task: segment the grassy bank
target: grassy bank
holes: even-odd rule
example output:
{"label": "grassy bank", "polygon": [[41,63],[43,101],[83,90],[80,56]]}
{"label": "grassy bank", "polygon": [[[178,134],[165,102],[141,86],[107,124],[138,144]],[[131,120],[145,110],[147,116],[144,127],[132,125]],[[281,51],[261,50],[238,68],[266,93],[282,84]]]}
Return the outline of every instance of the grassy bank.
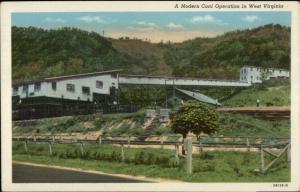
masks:
{"label": "grassy bank", "polygon": [[261,106],[266,106],[270,105],[277,106],[290,106],[291,98],[291,91],[290,82],[287,80],[271,80],[273,81],[266,82],[262,84],[260,84],[254,85],[248,88],[243,90],[239,93],[233,96],[226,100],[222,103],[224,106],[233,107],[256,106],[256,102],[258,98],[260,101]]}
{"label": "grassy bank", "polygon": [[138,134],[141,130],[144,120],[145,115],[143,110],[133,113],[106,114],[99,116],[94,114],[88,115],[83,115],[63,117],[53,118],[47,118],[38,120],[28,125],[21,125],[17,123],[13,123],[13,133],[17,134],[28,133],[82,133],[86,133],[90,131],[101,131],[105,134],[117,135],[126,134],[131,135]]}
{"label": "grassy bank", "polygon": [[290,127],[291,125],[290,120],[269,120],[260,118],[256,118],[248,115],[237,114],[231,113],[226,113],[222,112],[224,113],[219,113],[220,124],[221,128],[217,135],[236,136],[258,137],[273,138],[279,138],[281,137],[286,138],[290,138]]}
{"label": "grassy bank", "polygon": [[[56,165],[68,167],[80,168],[86,170],[96,170],[111,173],[119,173],[133,175],[143,175],[147,177],[160,178],[165,178],[179,180],[190,182],[284,182],[290,180],[290,165],[283,160],[274,167],[265,175],[261,175],[253,170],[259,168],[259,157],[257,153],[251,152],[205,152],[193,155],[193,174],[187,175],[184,168],[184,159],[180,159],[179,167],[174,165],[174,151],[165,149],[159,149],[141,148],[137,149],[131,148],[125,148],[125,161],[120,160],[120,147],[108,145],[84,145],[85,153],[82,157],[78,145],[64,144],[57,144],[53,145],[53,151],[54,155],[50,156],[48,150],[47,144],[28,144],[29,154],[25,154],[23,143],[13,142],[13,160],[51,165]],[[271,161],[266,155],[266,163]]]}

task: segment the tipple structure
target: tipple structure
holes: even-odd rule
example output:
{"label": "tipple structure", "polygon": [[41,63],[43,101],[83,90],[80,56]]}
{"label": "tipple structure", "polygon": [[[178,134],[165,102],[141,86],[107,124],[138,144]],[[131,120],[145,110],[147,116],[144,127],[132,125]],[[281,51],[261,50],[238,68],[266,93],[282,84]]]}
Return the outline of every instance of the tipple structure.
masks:
{"label": "tipple structure", "polygon": [[128,84],[143,85],[184,86],[217,86],[222,87],[226,86],[235,87],[246,87],[251,86],[252,83],[259,83],[262,81],[249,81],[249,79],[245,79],[245,74],[250,74],[251,70],[248,73],[248,68],[245,67],[241,69],[241,74],[240,81],[218,80],[212,80],[192,78],[186,78],[140,75],[131,75],[119,74],[121,70],[114,70],[63,76],[40,79],[41,80],[14,83],[12,87],[13,113],[13,119],[28,119],[46,117],[78,114],[97,113],[98,111],[106,113],[117,112],[132,112],[137,110],[139,106],[137,106],[132,103],[126,105],[120,106],[118,102],[118,91],[120,86]]}

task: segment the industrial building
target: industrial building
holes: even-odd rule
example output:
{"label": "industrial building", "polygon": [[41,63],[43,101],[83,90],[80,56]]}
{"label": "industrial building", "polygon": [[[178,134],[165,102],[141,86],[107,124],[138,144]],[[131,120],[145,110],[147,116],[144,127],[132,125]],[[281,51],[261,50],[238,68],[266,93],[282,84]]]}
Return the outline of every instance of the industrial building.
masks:
{"label": "industrial building", "polygon": [[290,74],[291,73],[287,70],[283,69],[269,68],[265,68],[250,66],[243,66],[240,70],[240,80],[241,82],[256,83],[261,83],[265,80],[268,80],[274,78],[289,78]]}
{"label": "industrial building", "polygon": [[[139,75],[129,75],[119,74],[122,70],[114,70],[63,76],[40,79],[39,80],[15,83],[12,87],[13,115],[13,120],[40,118],[54,116],[72,115],[77,114],[87,114],[100,112],[104,113],[123,112],[131,112],[135,111],[140,107],[132,103],[121,106],[118,102],[119,86],[123,84],[148,85],[161,85],[183,86],[214,86],[247,87],[254,83],[261,83],[264,70],[258,67],[244,66],[240,71],[240,81],[228,80],[214,80],[208,79],[186,78]],[[189,98],[195,99],[213,105],[221,105],[218,101],[200,93],[179,89],[175,89],[179,92]],[[289,78],[289,71],[278,69],[267,69],[268,75],[264,78],[268,79],[276,77],[280,77]]]}

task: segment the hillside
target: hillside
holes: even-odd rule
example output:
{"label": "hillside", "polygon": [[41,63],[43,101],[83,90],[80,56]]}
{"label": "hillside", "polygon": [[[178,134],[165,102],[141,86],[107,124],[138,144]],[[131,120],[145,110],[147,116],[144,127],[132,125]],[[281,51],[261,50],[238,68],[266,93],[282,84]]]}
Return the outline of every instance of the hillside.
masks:
{"label": "hillside", "polygon": [[258,98],[260,101],[260,106],[266,106],[270,105],[279,106],[290,106],[291,100],[291,89],[290,82],[288,81],[276,81],[272,80],[274,81],[268,81],[264,83],[259,85],[255,85],[249,88],[242,90],[234,96],[230,97],[222,102],[224,106],[235,107],[256,106],[256,102]]}
{"label": "hillside", "polygon": [[14,81],[21,80],[27,80],[44,77],[90,72],[114,69],[122,69],[130,71],[138,61],[128,55],[120,53],[112,47],[112,43],[95,32],[88,32],[73,28],[64,28],[57,30],[48,30],[32,27],[26,28],[12,27],[12,75]]}
{"label": "hillside", "polygon": [[55,30],[49,30],[33,27],[23,28],[14,26],[12,29],[12,69],[13,81],[24,80],[60,75],[115,69],[122,68],[124,73],[162,75],[166,74],[170,75],[222,79],[238,79],[239,68],[244,65],[250,65],[266,67],[277,67],[289,69],[290,63],[290,28],[271,24],[252,29],[239,31],[235,31],[213,38],[198,38],[180,43],[153,43],[136,39],[123,38],[117,39],[106,38],[94,32],[89,32],[73,28],[63,28]]}
{"label": "hillside", "polygon": [[199,38],[170,46],[166,50],[166,63],[173,66],[174,69],[173,74],[177,76],[190,76],[227,79],[239,79],[239,69],[244,65],[281,68],[289,69],[290,65],[290,29],[279,25],[266,25],[251,30],[235,31],[213,38]]}
{"label": "hillside", "polygon": [[161,75],[168,75],[172,74],[172,67],[169,65],[167,65],[164,59],[164,49],[163,49],[155,44],[149,42],[136,39],[129,39],[121,38],[119,39],[108,39],[112,42],[112,46],[117,50],[122,53],[127,54],[131,57],[132,57],[140,61],[140,64],[135,67],[137,68],[132,68],[131,73],[138,74]]}

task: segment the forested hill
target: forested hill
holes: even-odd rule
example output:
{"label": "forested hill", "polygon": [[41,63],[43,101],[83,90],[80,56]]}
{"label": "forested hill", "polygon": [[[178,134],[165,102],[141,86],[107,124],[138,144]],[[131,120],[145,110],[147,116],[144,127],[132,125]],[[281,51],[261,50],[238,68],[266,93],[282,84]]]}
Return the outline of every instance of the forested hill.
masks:
{"label": "forested hill", "polygon": [[57,30],[46,30],[32,27],[26,28],[12,27],[12,66],[13,80],[25,80],[60,75],[82,73],[105,69],[131,68],[133,63],[136,63],[133,58],[119,52],[112,47],[112,43],[98,34],[93,32],[87,32],[82,30],[71,28],[65,28]]}
{"label": "forested hill", "polygon": [[116,39],[106,38],[94,32],[89,32],[73,28],[65,28],[54,30],[48,30],[32,27],[24,28],[12,26],[12,69],[13,81],[27,80],[46,77],[114,69],[123,69],[125,73],[161,75],[168,74],[168,75],[223,79],[238,79],[239,68],[244,65],[250,65],[266,67],[276,67],[289,69],[290,63],[290,28],[285,27],[278,25],[267,25],[249,30],[235,31],[213,38],[198,38],[180,43],[152,43],[143,40],[124,38]]}

